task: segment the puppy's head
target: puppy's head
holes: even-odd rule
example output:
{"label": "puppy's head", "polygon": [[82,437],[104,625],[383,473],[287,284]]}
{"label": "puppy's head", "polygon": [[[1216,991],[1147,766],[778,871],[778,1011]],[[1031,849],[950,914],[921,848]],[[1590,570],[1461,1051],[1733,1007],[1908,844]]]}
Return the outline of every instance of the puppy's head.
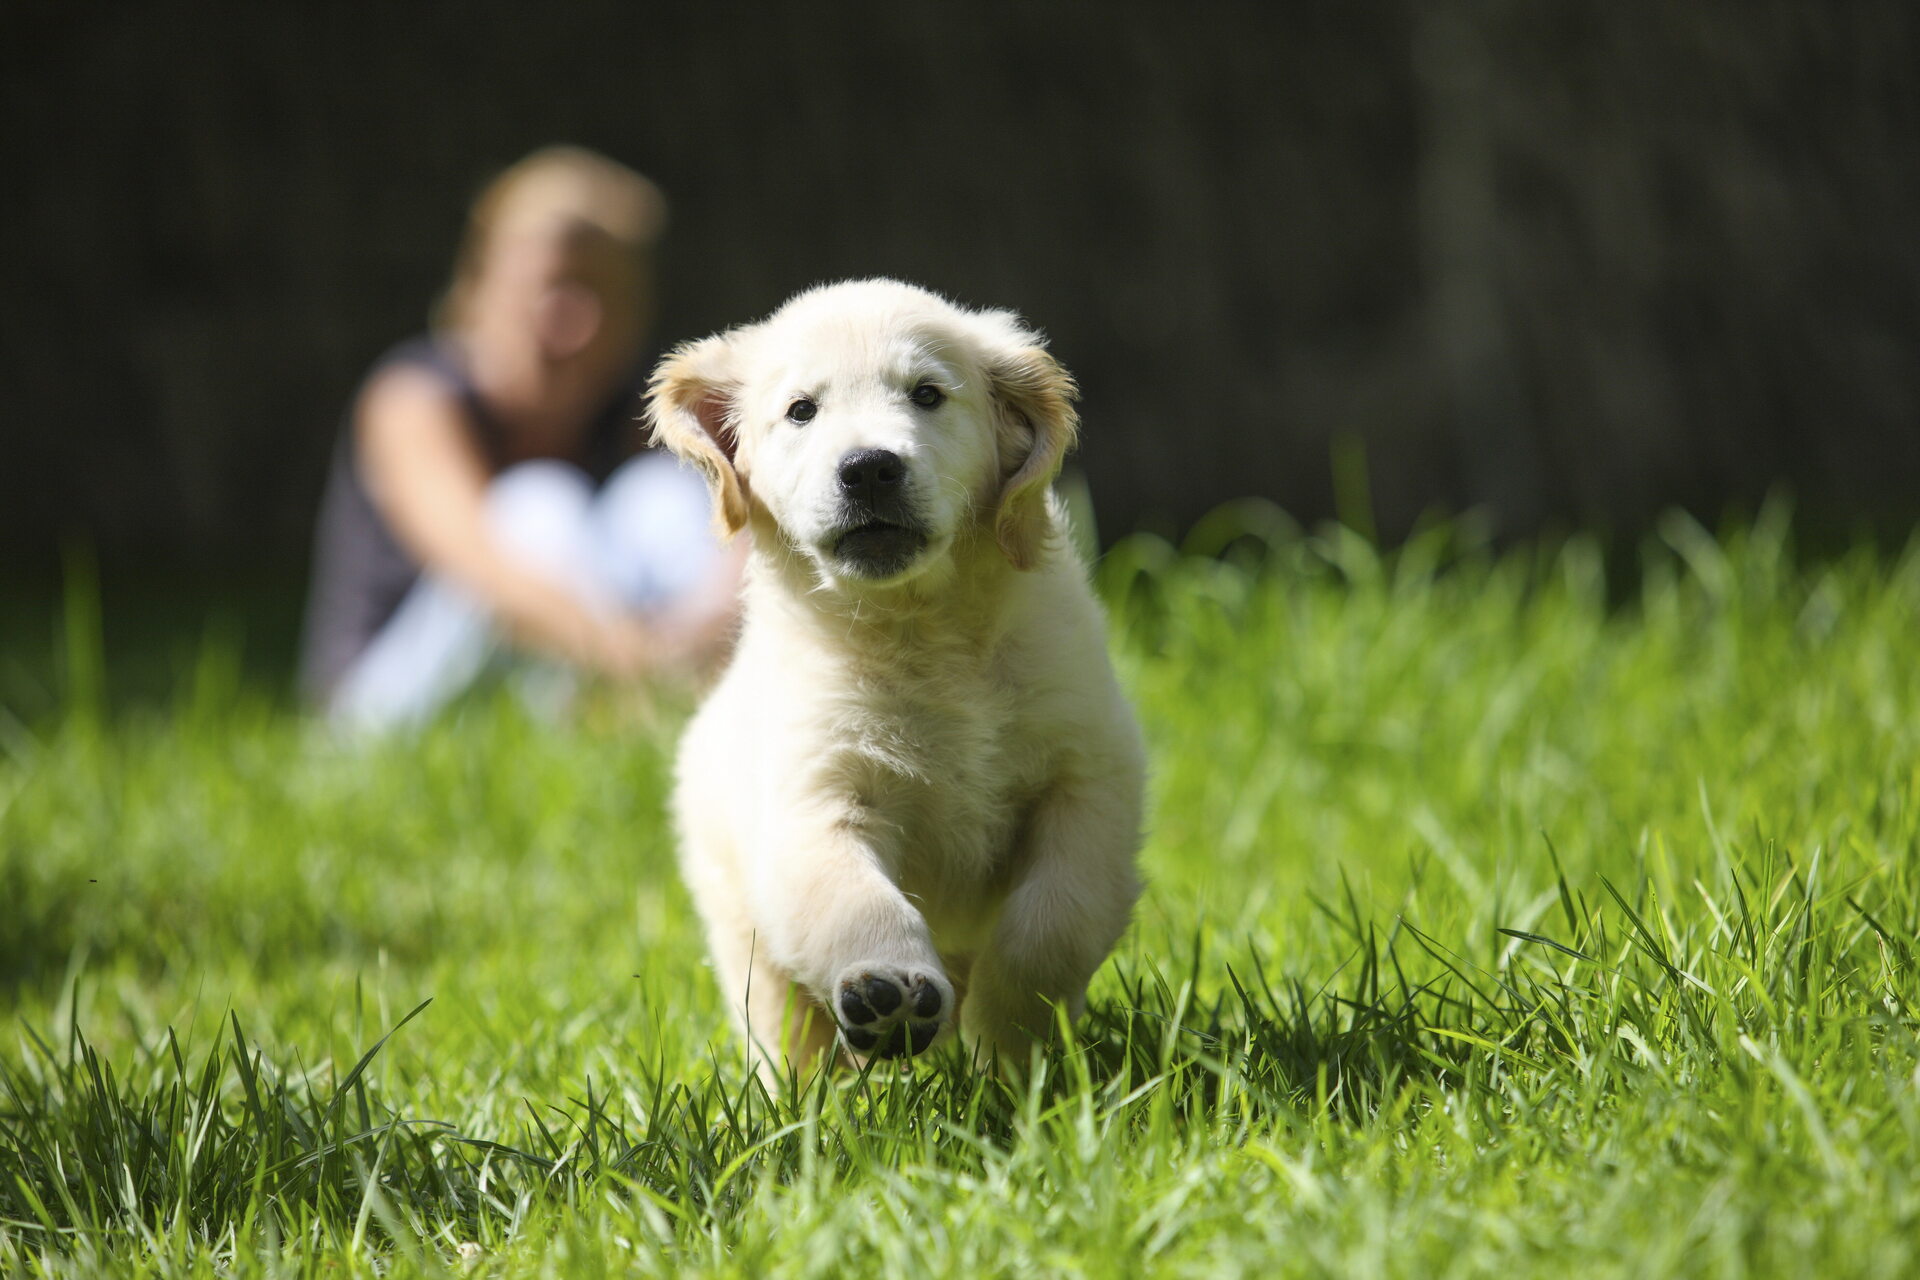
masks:
{"label": "puppy's head", "polygon": [[961,309],[924,290],[885,279],[824,286],[795,297],[767,320],[683,346],[661,363],[650,384],[648,408],[656,439],[704,470],[713,488],[717,522],[729,536],[762,514],[828,583],[886,585],[911,580],[948,559],[958,540],[986,532],[1015,567],[1034,568],[1050,530],[1045,493],[1077,431],[1072,380],[1010,312]]}

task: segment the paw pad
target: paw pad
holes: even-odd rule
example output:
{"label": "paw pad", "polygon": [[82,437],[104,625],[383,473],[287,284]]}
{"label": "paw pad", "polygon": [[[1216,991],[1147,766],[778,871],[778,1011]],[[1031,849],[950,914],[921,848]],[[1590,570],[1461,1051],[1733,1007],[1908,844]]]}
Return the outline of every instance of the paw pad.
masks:
{"label": "paw pad", "polygon": [[869,1058],[888,1058],[919,1054],[931,1046],[942,1028],[951,1000],[941,979],[931,974],[911,974],[896,970],[857,968],[842,976],[836,987],[835,1012],[844,1041],[854,1051]]}

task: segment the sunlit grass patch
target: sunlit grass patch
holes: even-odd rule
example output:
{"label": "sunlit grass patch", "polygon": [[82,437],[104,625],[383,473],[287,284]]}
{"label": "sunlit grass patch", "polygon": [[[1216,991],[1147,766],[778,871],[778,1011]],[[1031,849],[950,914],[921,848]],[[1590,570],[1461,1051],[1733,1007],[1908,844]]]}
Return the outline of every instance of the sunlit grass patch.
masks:
{"label": "sunlit grass patch", "polygon": [[348,1272],[854,1274],[1893,1275],[1920,1264],[1920,979],[1920,553],[1859,552],[1799,565],[1777,514],[1718,538],[1675,516],[1625,574],[1583,540],[1492,553],[1462,524],[1434,528],[1388,556],[1341,529],[1305,536],[1252,506],[1205,525],[1185,551],[1146,539],[1121,543],[1100,567],[1117,657],[1155,754],[1148,896],[1073,1038],[1012,1084],[940,1055],[914,1069],[760,1087],[725,1032],[663,822],[672,730],[597,713],[571,731],[537,725],[507,701],[474,703],[417,741],[350,751],[256,692],[215,647],[195,660],[171,705],[125,714],[81,684],[65,714],[24,722],[0,748],[0,979],[13,1015],[0,1058],[0,1266],[62,1273]]}

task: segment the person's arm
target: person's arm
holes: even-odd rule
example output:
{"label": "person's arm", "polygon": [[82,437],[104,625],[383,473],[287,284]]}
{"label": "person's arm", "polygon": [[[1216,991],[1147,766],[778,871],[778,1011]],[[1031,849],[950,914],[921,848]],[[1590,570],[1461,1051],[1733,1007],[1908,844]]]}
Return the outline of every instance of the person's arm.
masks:
{"label": "person's arm", "polygon": [[377,378],[364,394],[355,418],[357,455],[368,493],[400,542],[422,566],[461,585],[484,604],[517,642],[613,675],[631,675],[650,667],[660,655],[653,637],[632,618],[600,615],[569,588],[501,550],[488,528],[485,506],[489,477],[485,462],[463,423],[461,405],[435,377],[398,367]]}
{"label": "person's arm", "polygon": [[710,668],[730,651],[740,612],[740,592],[749,546],[748,536],[744,532],[721,550],[705,581],[658,621],[656,631],[665,661],[693,669]]}

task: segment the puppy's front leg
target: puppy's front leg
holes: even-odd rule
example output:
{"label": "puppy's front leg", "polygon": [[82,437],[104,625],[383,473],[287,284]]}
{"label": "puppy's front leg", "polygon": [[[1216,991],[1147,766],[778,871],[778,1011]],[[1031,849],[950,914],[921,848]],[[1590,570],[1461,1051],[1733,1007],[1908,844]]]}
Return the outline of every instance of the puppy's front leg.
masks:
{"label": "puppy's front leg", "polygon": [[1053,1005],[1064,1005],[1071,1019],[1083,1013],[1087,983],[1125,930],[1140,889],[1133,861],[1141,838],[1138,773],[1121,769],[1102,782],[1060,784],[1040,802],[1015,853],[1016,878],[997,921],[990,944],[973,968],[963,1012],[965,1036],[978,1058],[997,1052],[1008,1065],[1024,1064],[1034,1043],[1051,1039],[1054,1028]]}
{"label": "puppy's front leg", "polygon": [[756,888],[761,919],[771,922],[778,962],[833,1013],[845,1043],[863,1057],[890,1057],[923,1052],[951,1021],[956,1002],[925,921],[887,873],[881,858],[853,821],[842,821],[783,851]]}

